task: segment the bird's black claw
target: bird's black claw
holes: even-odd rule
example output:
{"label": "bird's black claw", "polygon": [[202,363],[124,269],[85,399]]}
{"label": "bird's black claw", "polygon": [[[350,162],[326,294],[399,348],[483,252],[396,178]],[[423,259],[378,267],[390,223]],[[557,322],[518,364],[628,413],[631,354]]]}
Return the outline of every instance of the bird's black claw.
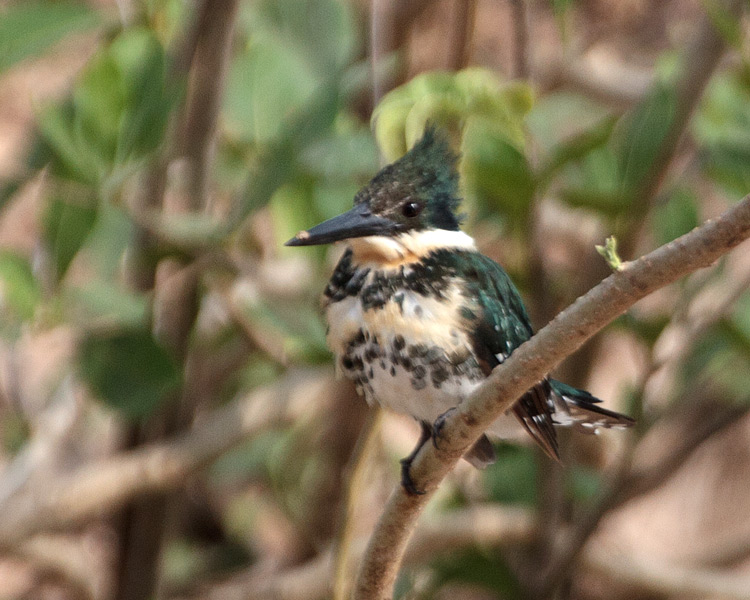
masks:
{"label": "bird's black claw", "polygon": [[408,494],[413,495],[424,495],[426,491],[417,489],[411,476],[410,471],[412,461],[410,457],[408,457],[401,460],[401,485]]}
{"label": "bird's black claw", "polygon": [[442,436],[442,430],[448,417],[454,412],[457,411],[455,407],[449,409],[437,417],[432,427],[432,433],[431,437],[433,445],[436,449],[439,449],[439,442]]}

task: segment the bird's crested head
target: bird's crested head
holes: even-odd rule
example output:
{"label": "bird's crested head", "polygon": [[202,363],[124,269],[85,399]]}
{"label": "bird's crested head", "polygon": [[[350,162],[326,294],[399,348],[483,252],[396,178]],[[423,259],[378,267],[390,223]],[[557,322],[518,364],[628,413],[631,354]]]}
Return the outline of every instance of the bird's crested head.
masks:
{"label": "bird's crested head", "polygon": [[298,234],[285,244],[292,246],[325,244],[337,241],[370,236],[382,236],[395,237],[406,233],[430,230],[458,231],[460,222],[457,211],[460,200],[458,190],[457,155],[453,153],[445,136],[432,126],[428,126],[423,136],[403,157],[379,171],[368,184],[355,195],[353,209]]}

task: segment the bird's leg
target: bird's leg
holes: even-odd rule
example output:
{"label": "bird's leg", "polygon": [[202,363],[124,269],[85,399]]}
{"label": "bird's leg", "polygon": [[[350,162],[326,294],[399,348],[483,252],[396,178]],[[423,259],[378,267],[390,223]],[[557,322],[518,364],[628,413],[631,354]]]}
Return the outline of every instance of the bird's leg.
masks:
{"label": "bird's leg", "polygon": [[418,490],[414,484],[410,474],[411,465],[414,459],[422,447],[430,438],[433,432],[433,427],[424,421],[420,421],[421,429],[420,437],[415,447],[411,453],[400,461],[401,465],[401,484],[407,493],[414,495],[421,495],[425,493],[423,490]]}
{"label": "bird's leg", "polygon": [[439,442],[442,435],[442,430],[448,417],[457,410],[455,407],[449,409],[437,417],[432,427],[432,440],[433,446],[437,449],[439,446]]}

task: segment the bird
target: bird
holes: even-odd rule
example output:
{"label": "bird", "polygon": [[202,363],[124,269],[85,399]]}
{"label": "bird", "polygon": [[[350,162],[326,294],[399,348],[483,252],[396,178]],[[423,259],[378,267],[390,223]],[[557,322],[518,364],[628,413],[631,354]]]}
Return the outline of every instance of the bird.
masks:
{"label": "bird", "polygon": [[[300,233],[285,243],[289,246],[307,246],[342,242],[347,245],[323,293],[323,307],[327,322],[327,343],[335,356],[337,372],[352,380],[366,401],[415,418],[421,426],[421,436],[412,453],[401,461],[401,482],[407,493],[420,494],[410,475],[411,464],[424,443],[431,439],[435,444],[446,416],[467,397],[534,332],[521,296],[503,267],[479,251],[472,237],[461,230],[458,160],[443,131],[429,124],[421,137],[403,157],[381,169],[355,196],[353,208]],[[593,434],[601,428],[627,428],[635,422],[630,418],[601,406],[601,401],[590,393],[546,376],[520,397],[511,409],[494,421],[488,432],[501,438],[514,437],[516,432],[524,429],[550,458],[561,459],[555,426],[567,426]],[[495,447],[484,433],[463,457],[475,467],[482,468],[496,461]]]}

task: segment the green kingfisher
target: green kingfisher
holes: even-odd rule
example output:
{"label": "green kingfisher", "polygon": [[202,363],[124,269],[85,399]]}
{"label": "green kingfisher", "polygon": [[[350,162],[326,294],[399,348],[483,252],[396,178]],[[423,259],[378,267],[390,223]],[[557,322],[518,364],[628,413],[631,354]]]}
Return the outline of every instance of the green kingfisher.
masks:
{"label": "green kingfisher", "polygon": [[[400,159],[384,168],[355,196],[353,209],[298,234],[285,244],[294,247],[344,241],[347,246],[324,292],[323,302],[328,325],[327,341],[336,358],[337,370],[355,382],[357,390],[367,401],[413,417],[422,425],[422,436],[411,455],[402,460],[402,484],[408,492],[418,493],[409,474],[410,464],[424,442],[438,435],[442,416],[463,401],[502,362],[534,332],[517,289],[501,266],[478,251],[473,238],[460,230],[457,158],[440,132],[429,126],[420,141]],[[589,393],[547,377],[525,393],[507,413],[496,420],[489,432],[502,437],[514,436],[514,428],[523,427],[550,457],[560,459],[554,425],[571,426],[586,432],[630,426],[634,420],[599,406],[600,401]],[[495,460],[494,447],[483,435],[464,456],[474,466],[483,467]]]}

